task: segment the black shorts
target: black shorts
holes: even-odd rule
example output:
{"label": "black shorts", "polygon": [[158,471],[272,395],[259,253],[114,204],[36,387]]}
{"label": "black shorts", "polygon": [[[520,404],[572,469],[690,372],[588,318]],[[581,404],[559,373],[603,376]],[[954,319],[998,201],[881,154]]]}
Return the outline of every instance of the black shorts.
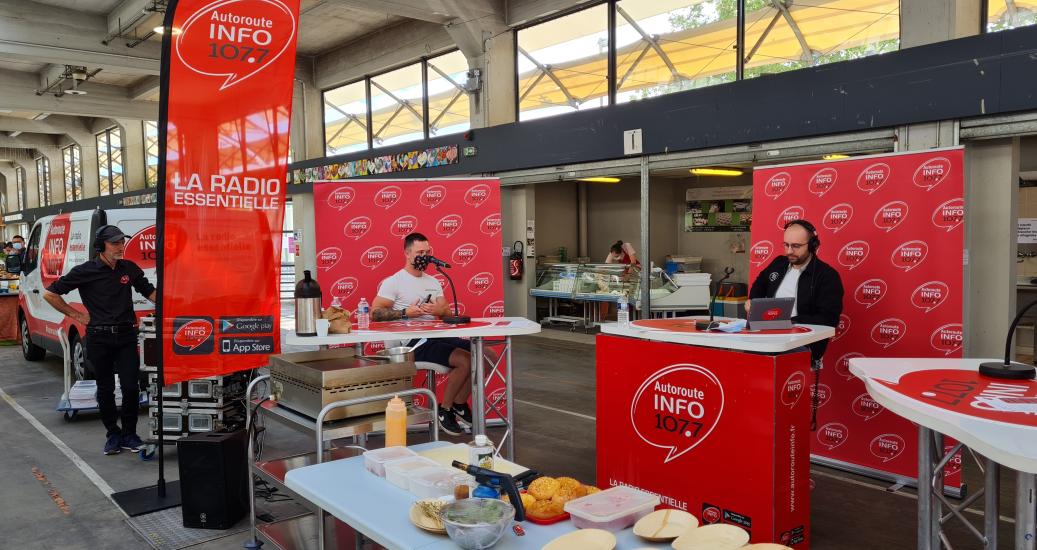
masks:
{"label": "black shorts", "polygon": [[[469,341],[458,338],[436,338],[430,339],[415,351],[415,360],[434,363],[449,367],[449,359],[454,350],[461,349],[471,352],[471,345]],[[412,346],[416,344],[419,340],[415,339],[410,341],[407,345]]]}

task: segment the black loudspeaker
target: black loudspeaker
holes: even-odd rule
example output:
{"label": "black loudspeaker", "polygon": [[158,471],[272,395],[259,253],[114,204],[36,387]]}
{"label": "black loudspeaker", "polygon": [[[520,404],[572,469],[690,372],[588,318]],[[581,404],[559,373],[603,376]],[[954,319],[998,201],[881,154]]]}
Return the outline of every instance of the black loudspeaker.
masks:
{"label": "black loudspeaker", "polygon": [[226,529],[237,523],[249,510],[246,466],[247,438],[244,430],[226,433],[199,433],[177,440],[177,446],[181,491],[183,526],[191,528]]}

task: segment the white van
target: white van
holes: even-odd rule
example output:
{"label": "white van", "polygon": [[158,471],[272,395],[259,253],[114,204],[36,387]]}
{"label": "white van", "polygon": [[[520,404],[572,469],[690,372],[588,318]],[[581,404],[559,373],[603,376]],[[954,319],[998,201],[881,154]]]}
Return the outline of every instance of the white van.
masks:
{"label": "white van", "polygon": [[[60,356],[62,352],[57,330],[62,329],[68,337],[71,353],[74,380],[93,379],[93,373],[85,357],[85,326],[61,314],[44,300],[44,289],[75,266],[94,258],[97,253],[93,248],[94,235],[98,228],[106,224],[115,225],[128,237],[125,258],[134,262],[142,268],[149,281],[157,285],[155,268],[157,255],[156,211],[154,208],[95,210],[66,213],[44,217],[35,222],[29,235],[22,261],[19,303],[19,317],[23,356],[30,361],[42,360],[48,351]],[[133,290],[133,303],[137,317],[153,313],[155,306]],[[78,290],[63,296],[72,307],[85,311]]]}

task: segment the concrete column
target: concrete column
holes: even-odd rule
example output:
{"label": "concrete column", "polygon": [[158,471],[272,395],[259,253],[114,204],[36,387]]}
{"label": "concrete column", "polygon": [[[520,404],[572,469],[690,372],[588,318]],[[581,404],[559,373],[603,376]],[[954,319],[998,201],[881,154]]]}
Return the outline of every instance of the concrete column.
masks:
{"label": "concrete column", "polygon": [[515,49],[513,39],[502,17],[492,18],[481,18],[468,22],[447,24],[446,29],[468,61],[470,69],[479,69],[482,73],[482,88],[480,92],[470,95],[471,128],[477,128],[498,125],[516,121],[515,104],[515,81],[517,77],[514,69]]}
{"label": "concrete column", "polygon": [[75,138],[80,147],[81,157],[81,171],[83,183],[83,198],[93,198],[99,196],[99,168],[97,152],[96,139],[94,135],[87,133],[84,137],[76,136]]}
{"label": "concrete column", "polygon": [[[304,270],[310,270],[314,277],[320,278],[316,266],[316,258],[314,202],[312,193],[291,195],[293,214],[293,226],[297,239],[301,240],[301,246],[299,252],[296,256],[295,266],[296,280],[302,280]],[[329,288],[331,280],[324,283],[324,288]]]}
{"label": "concrete column", "polygon": [[313,67],[311,62],[304,62],[308,58],[299,58],[296,67],[296,78],[293,89],[293,101],[291,127],[291,137],[295,161],[323,157],[325,153],[325,144],[322,114],[322,94],[315,84]]}
{"label": "concrete column", "polygon": [[944,41],[979,34],[982,8],[982,0],[912,0],[901,3],[900,15],[901,27],[901,49]]}
{"label": "concrete column", "polygon": [[1018,166],[1020,158],[1019,138],[969,142],[965,144],[965,201],[966,207],[965,244],[969,260],[966,266],[965,324],[966,336],[964,352],[966,357],[1003,357],[1004,340],[1016,308],[1015,284],[1016,280]]}
{"label": "concrete column", "polygon": [[127,191],[145,189],[146,174],[146,169],[144,151],[144,141],[142,124],[140,120],[121,120],[117,121],[122,130],[122,140],[124,177],[123,190]]}
{"label": "concrete column", "polygon": [[64,183],[64,171],[62,153],[61,148],[55,147],[46,151],[42,151],[49,161],[50,181],[50,191],[51,205],[57,205],[65,202]]}
{"label": "concrete column", "polygon": [[[526,219],[535,219],[535,194],[533,185],[501,187],[502,219],[502,243],[509,247],[516,241],[521,241],[525,247],[526,239]],[[520,281],[514,281],[508,278],[506,271],[502,272],[504,293],[505,315],[523,317],[535,320],[536,312],[535,299],[529,296],[529,290],[535,285],[536,271],[535,258],[523,258],[525,267],[524,278]]]}
{"label": "concrete column", "polygon": [[16,161],[15,164],[23,168],[25,176],[24,187],[25,187],[24,206],[27,208],[35,208],[40,206],[38,187],[38,181],[34,157],[26,160]]}

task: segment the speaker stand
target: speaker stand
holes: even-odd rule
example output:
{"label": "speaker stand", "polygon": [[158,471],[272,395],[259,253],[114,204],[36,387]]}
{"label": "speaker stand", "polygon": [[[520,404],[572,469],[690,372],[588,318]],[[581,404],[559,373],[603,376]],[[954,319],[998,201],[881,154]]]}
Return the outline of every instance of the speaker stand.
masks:
{"label": "speaker stand", "polygon": [[115,493],[111,495],[116,504],[129,516],[133,517],[170,508],[181,506],[180,480],[165,483],[165,496],[159,496],[158,484]]}

